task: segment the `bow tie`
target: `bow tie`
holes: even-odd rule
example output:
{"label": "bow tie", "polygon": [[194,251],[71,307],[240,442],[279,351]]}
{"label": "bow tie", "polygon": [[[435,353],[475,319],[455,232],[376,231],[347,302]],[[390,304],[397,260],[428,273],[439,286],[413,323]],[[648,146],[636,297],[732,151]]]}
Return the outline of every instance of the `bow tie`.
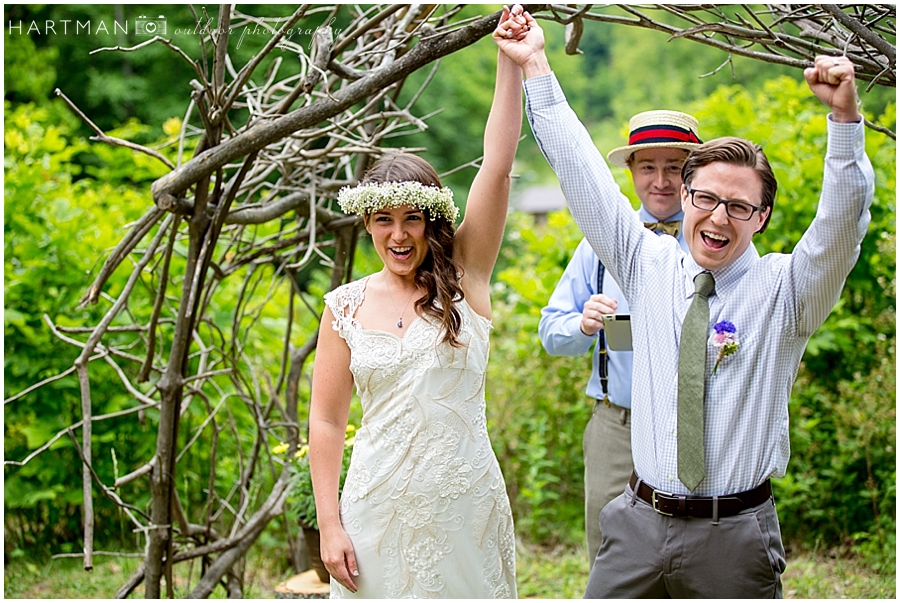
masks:
{"label": "bow tie", "polygon": [[660,222],[645,222],[644,226],[650,230],[657,233],[663,233],[668,234],[674,237],[677,237],[680,231],[682,222],[680,221]]}

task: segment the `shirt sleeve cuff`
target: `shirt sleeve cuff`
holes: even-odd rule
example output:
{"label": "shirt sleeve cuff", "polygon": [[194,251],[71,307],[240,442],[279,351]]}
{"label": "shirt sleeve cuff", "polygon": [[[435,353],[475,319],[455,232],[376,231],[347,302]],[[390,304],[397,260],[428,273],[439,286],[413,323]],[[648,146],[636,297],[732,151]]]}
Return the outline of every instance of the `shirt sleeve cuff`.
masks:
{"label": "shirt sleeve cuff", "polygon": [[828,131],[827,155],[838,158],[854,158],[865,152],[864,124],[862,118],[859,122],[847,123],[834,122],[830,113],[827,119]]}
{"label": "shirt sleeve cuff", "polygon": [[596,339],[596,335],[586,335],[581,329],[581,315],[572,315],[567,321],[567,326],[573,338],[580,343],[587,345],[595,339]]}
{"label": "shirt sleeve cuff", "polygon": [[556,78],[554,73],[544,75],[530,78],[524,80],[523,85],[531,108],[537,110],[552,106],[566,101],[565,96]]}

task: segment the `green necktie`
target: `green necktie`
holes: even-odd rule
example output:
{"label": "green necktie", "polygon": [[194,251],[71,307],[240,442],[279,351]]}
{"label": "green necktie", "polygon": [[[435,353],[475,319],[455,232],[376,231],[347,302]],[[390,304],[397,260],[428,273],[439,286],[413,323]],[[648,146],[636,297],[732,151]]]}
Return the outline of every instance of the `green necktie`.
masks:
{"label": "green necktie", "polygon": [[714,278],[710,272],[701,272],[694,279],[695,293],[683,323],[679,348],[678,375],[677,449],[678,453],[678,478],[692,492],[705,477],[704,428],[703,405],[704,400],[709,312],[708,296],[714,291]]}
{"label": "green necktie", "polygon": [[668,234],[674,237],[677,237],[681,229],[682,221],[678,220],[677,221],[661,222],[645,222],[644,225],[648,229],[657,233],[663,233]]}

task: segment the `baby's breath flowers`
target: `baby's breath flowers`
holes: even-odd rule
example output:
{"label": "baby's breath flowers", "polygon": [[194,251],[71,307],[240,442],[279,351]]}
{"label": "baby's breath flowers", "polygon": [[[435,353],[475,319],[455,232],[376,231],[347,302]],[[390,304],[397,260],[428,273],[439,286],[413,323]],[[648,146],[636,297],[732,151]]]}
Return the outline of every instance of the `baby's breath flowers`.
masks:
{"label": "baby's breath flowers", "polygon": [[343,187],[337,197],[338,204],[345,213],[364,215],[385,208],[393,208],[406,205],[415,207],[429,213],[431,220],[442,217],[455,224],[460,210],[455,206],[451,189],[426,186],[416,181],[363,184],[353,187]]}

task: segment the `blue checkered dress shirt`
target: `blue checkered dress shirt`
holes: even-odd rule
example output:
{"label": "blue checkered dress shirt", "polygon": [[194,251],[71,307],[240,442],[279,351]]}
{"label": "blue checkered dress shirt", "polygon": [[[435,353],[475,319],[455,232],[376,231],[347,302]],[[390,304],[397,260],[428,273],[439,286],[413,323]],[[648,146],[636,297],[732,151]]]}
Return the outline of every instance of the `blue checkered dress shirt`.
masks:
{"label": "blue checkered dress shirt", "polygon": [[[875,176],[864,150],[864,124],[836,124],[829,119],[823,188],[816,217],[791,254],[768,254],[760,258],[753,244],[729,266],[713,272],[717,289],[710,299],[710,326],[726,320],[734,324],[740,347],[712,373],[717,351],[710,340],[708,347],[705,406],[706,476],[693,495],[723,495],[752,489],[769,477],[783,477],[789,459],[788,400],[807,341],[830,313],[859,254],[859,246],[868,225]],[[691,494],[677,478],[677,361],[681,326],[693,294],[693,277],[703,269],[670,237],[659,237],[644,228],[619,188],[587,132],[568,105],[554,74],[525,80],[526,112],[539,146],[557,174],[571,210],[584,235],[631,303],[634,358],[632,390],[632,448],[636,473],[652,487],[678,494]]]}

